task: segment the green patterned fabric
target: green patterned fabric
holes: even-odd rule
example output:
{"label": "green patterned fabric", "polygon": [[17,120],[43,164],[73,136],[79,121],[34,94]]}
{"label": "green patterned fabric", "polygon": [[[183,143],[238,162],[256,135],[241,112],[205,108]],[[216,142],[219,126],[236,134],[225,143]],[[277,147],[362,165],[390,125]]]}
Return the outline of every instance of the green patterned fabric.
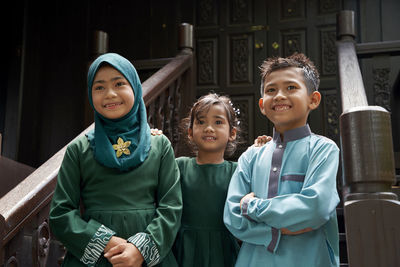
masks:
{"label": "green patterned fabric", "polygon": [[137,234],[129,238],[128,239],[128,243],[129,242],[136,246],[143,256],[146,263],[148,267],[154,266],[155,265],[159,262],[160,258],[159,253],[157,247],[149,235],[145,233],[137,233]]}
{"label": "green patterned fabric", "polygon": [[[63,266],[91,266],[95,261],[95,266],[112,266],[98,251],[103,251],[112,233],[137,245],[145,259],[145,264],[151,266],[159,261],[158,267],[166,263],[169,266],[177,266],[175,259],[171,251],[172,246],[178,230],[182,211],[182,202],[179,178],[179,170],[175,161],[174,153],[169,140],[163,135],[151,137],[151,148],[147,159],[137,168],[128,172],[121,172],[115,169],[104,167],[95,160],[87,138],[83,136],[72,142],[68,147],[61,167],[59,172],[57,184],[51,205],[49,218],[52,232],[55,236],[67,249],[67,254],[64,261]],[[83,214],[79,209],[80,199],[84,207]],[[100,249],[94,251],[90,248],[94,246]],[[105,242],[99,242],[98,238]]]}
{"label": "green patterned fabric", "polygon": [[82,262],[88,266],[95,266],[95,265],[97,261],[100,257],[103,252],[103,251],[111,237],[116,233],[103,225],[101,225],[89,242],[89,243],[86,247],[83,255],[80,260]]}
{"label": "green patterned fabric", "polygon": [[197,164],[195,158],[181,157],[176,160],[180,170],[183,204],[183,211],[180,229],[173,250],[179,266],[186,267],[233,267],[239,250],[239,246],[236,240],[226,228],[223,222],[223,212],[229,184],[232,175],[236,169],[237,163],[228,161],[218,164],[205,164],[201,165]]}

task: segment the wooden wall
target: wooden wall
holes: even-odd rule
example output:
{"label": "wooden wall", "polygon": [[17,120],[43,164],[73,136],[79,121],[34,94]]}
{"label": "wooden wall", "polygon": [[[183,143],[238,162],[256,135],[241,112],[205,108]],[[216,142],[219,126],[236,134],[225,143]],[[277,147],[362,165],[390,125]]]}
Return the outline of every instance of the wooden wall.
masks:
{"label": "wooden wall", "polygon": [[[365,42],[400,40],[399,24],[400,1],[394,0],[302,0],[295,1],[249,0],[245,1],[231,0],[174,0],[170,1],[156,0],[143,1],[103,0],[88,0],[84,1],[56,1],[48,5],[41,1],[13,1],[8,11],[12,16],[2,17],[2,24],[5,29],[5,47],[1,74],[3,78],[0,84],[0,131],[3,135],[2,155],[36,168],[83,130],[89,123],[84,119],[85,105],[87,108],[86,89],[86,73],[91,53],[93,30],[102,30],[108,33],[110,51],[120,53],[133,61],[174,56],[177,51],[177,27],[182,21],[195,25],[195,39],[208,38],[206,34],[212,34],[204,24],[203,17],[213,7],[217,7],[215,15],[221,14],[212,29],[217,37],[229,36],[231,30],[239,38],[241,23],[236,23],[233,28],[227,24],[228,13],[224,10],[233,11],[232,7],[251,6],[248,10],[258,21],[251,21],[242,27],[269,24],[269,30],[255,31],[253,40],[252,30],[245,33],[252,48],[262,41],[265,49],[256,49],[251,59],[253,72],[245,90],[241,90],[235,83],[226,83],[234,89],[217,83],[228,79],[229,57],[221,56],[218,68],[221,79],[215,84],[198,84],[198,94],[204,94],[209,88],[224,92],[232,92],[242,108],[253,108],[246,114],[256,120],[261,119],[254,101],[257,97],[258,78],[257,69],[260,59],[273,54],[270,44],[277,40],[294,37],[302,29],[295,29],[296,23],[290,18],[299,6],[305,19],[316,13],[312,20],[302,23],[308,33],[299,39],[306,42],[302,48],[321,68],[323,58],[334,59],[333,50],[325,55],[319,41],[324,39],[317,32],[327,33],[331,38],[325,44],[334,43],[334,11],[325,15],[320,10],[355,9],[358,31],[358,41]],[[400,61],[399,57],[378,57],[371,59],[363,59],[361,64],[370,103],[389,107],[392,112],[394,136],[400,136],[399,115]],[[334,73],[328,73],[321,84],[325,89],[327,102],[322,105],[319,112],[312,115],[317,133],[338,136],[332,116],[337,119],[340,114],[339,109],[334,112],[329,111],[329,107],[338,107],[334,92],[338,89]],[[289,18],[287,22],[274,19],[274,10],[288,6],[292,13],[281,13]],[[247,140],[268,130],[265,126],[247,129]],[[394,137],[395,150],[400,152],[400,142]],[[241,42],[233,40],[225,42],[227,46]],[[272,38],[280,32],[284,33],[282,38]],[[195,41],[195,49],[200,49],[199,43]],[[322,117],[321,112],[330,115]],[[203,62],[205,58],[200,58],[198,62]],[[220,52],[226,47],[219,47]]]}
{"label": "wooden wall", "polygon": [[84,119],[85,106],[87,102],[86,75],[91,53],[94,30],[103,30],[109,34],[109,51],[119,53],[132,60],[165,57],[173,57],[177,51],[177,32],[180,21],[175,1],[152,0],[148,1],[123,1],[92,0],[88,1],[56,1],[49,5],[42,1],[14,1],[8,12],[15,15],[2,23],[7,26],[6,66],[4,74],[5,83],[0,86],[0,130],[3,134],[3,144],[2,155],[34,167],[40,165],[88,126]]}

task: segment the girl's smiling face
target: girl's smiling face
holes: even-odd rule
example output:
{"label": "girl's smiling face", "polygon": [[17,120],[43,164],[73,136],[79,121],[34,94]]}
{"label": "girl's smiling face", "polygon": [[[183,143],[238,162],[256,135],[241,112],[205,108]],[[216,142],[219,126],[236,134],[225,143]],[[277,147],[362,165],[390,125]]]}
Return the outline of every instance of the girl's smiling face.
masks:
{"label": "girl's smiling face", "polygon": [[222,153],[222,157],[226,148],[228,141],[233,141],[236,137],[236,130],[230,130],[230,127],[226,112],[223,106],[219,104],[216,104],[211,106],[207,112],[200,113],[198,117],[194,120],[193,127],[188,129],[189,138],[191,138],[198,148],[199,153],[214,153],[212,152]]}
{"label": "girl's smiling face", "polygon": [[104,117],[110,119],[117,119],[122,117],[129,113],[134,104],[134,91],[127,79],[116,69],[108,65],[104,65],[98,69],[93,81],[92,88],[92,100],[95,110]]}

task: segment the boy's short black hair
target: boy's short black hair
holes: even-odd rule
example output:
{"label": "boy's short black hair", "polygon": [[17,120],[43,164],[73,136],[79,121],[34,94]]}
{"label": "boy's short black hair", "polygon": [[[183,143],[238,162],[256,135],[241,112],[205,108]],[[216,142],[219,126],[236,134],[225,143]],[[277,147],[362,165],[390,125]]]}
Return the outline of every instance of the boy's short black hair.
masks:
{"label": "boy's short black hair", "polygon": [[319,73],[313,62],[307,57],[301,53],[295,53],[285,58],[279,57],[275,57],[269,58],[263,62],[260,68],[261,72],[261,87],[260,89],[262,98],[264,94],[264,83],[266,76],[276,70],[290,67],[294,67],[301,68],[304,74],[304,80],[308,90],[309,94],[313,92],[318,90],[320,81],[319,77]]}

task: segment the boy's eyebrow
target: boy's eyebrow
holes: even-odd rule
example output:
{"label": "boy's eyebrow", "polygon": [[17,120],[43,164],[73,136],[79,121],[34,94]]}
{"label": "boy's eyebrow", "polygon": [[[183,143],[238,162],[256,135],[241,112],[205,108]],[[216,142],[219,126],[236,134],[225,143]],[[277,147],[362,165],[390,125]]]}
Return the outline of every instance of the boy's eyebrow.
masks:
{"label": "boy's eyebrow", "polygon": [[[297,84],[298,82],[290,80],[286,80],[288,81],[284,81],[283,84],[289,84],[293,83]],[[267,83],[266,82],[265,87],[270,86],[277,86],[277,84],[275,83]]]}
{"label": "boy's eyebrow", "polygon": [[[111,80],[111,81],[120,80],[118,79],[123,79],[125,78],[121,76],[117,76],[115,78],[114,76]],[[105,83],[105,80],[97,80],[93,82],[93,84],[100,83]]]}

